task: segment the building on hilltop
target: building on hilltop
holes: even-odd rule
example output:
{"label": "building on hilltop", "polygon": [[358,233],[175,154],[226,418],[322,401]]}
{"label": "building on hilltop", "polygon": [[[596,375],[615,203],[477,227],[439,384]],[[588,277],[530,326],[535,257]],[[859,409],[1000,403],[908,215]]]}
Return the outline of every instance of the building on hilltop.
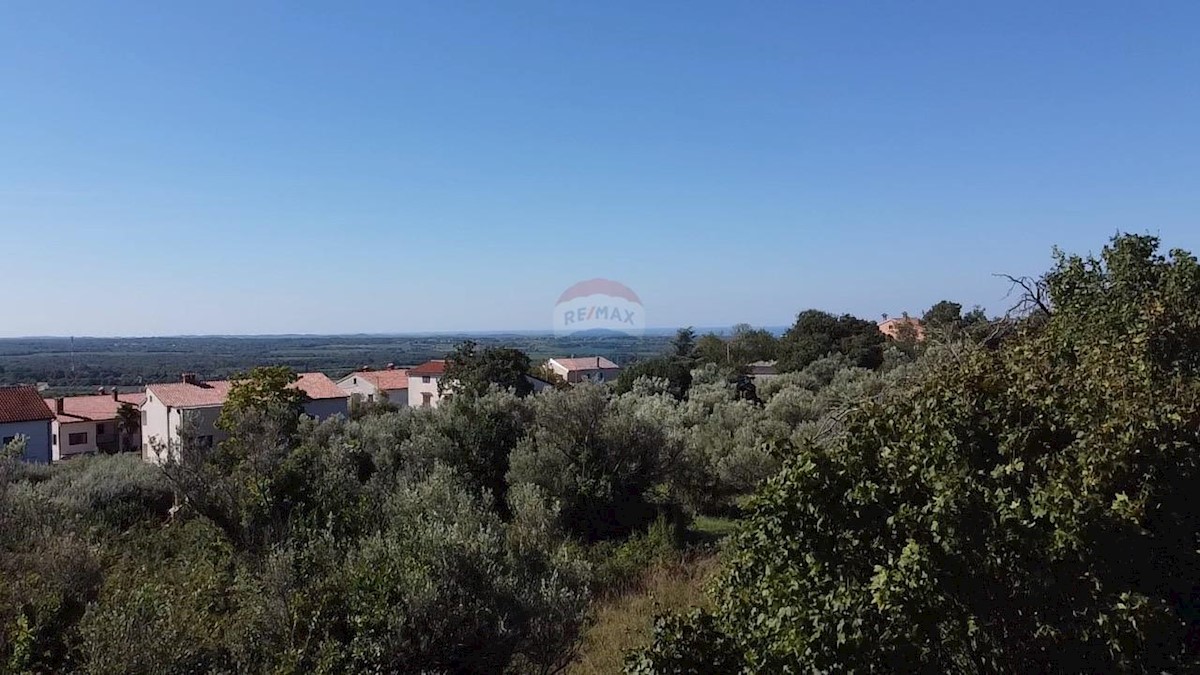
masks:
{"label": "building on hilltop", "polygon": [[[925,332],[923,324],[919,319],[906,316],[888,318],[883,321],[878,323],[879,330],[891,339],[903,339],[910,336],[919,341],[925,340]],[[904,333],[910,333],[907,337]]]}
{"label": "building on hilltop", "polygon": [[436,408],[441,400],[447,398],[439,390],[439,383],[445,374],[446,366],[446,359],[437,359],[428,361],[408,371],[408,403],[410,407]]}
{"label": "building on hilltop", "polygon": [[26,446],[21,459],[28,462],[39,463],[50,463],[52,455],[52,423],[55,416],[40,394],[36,387],[0,387],[0,448],[19,438],[24,438]]}
{"label": "building on hilltop", "polygon": [[582,382],[604,383],[614,381],[620,374],[621,368],[609,359],[599,356],[578,358],[551,358],[545,364],[566,382],[572,384]]}
{"label": "building on hilltop", "polygon": [[[147,385],[145,401],[142,405],[142,457],[148,461],[160,462],[165,460],[173,445],[179,441],[180,433],[183,428],[190,426],[201,444],[212,445],[226,437],[214,426],[232,386],[232,381],[202,381],[193,373],[184,373],[180,382]],[[319,420],[338,414],[346,415],[348,394],[323,373],[301,373],[293,386],[305,392],[309,399],[304,405],[304,413]]]}
{"label": "building on hilltop", "polygon": [[409,406],[409,370],[395,367],[391,364],[384,370],[361,369],[346,376],[337,382],[338,386],[350,396],[358,395],[365,402],[376,402],[384,400],[401,407]]}
{"label": "building on hilltop", "polygon": [[141,450],[141,436],[140,431],[125,438],[127,448],[123,448],[122,440],[117,421],[121,405],[128,405],[139,410],[146,397],[142,392],[121,394],[114,388],[111,393],[86,396],[76,396],[45,399],[46,404],[53,409],[55,415],[52,425],[52,460],[56,461],[98,452],[116,452],[124,449]]}

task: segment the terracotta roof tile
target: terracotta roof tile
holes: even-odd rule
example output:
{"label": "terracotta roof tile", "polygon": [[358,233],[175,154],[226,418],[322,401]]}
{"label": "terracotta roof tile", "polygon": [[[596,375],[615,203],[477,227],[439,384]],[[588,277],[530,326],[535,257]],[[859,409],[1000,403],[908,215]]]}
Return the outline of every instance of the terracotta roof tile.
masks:
{"label": "terracotta roof tile", "polygon": [[11,423],[48,420],[55,417],[36,388],[32,387],[9,387],[0,389],[0,423]]}
{"label": "terracotta roof tile", "polygon": [[442,376],[445,372],[447,362],[443,359],[431,360],[407,371],[409,376]]}
{"label": "terracotta roof tile", "polygon": [[[64,412],[56,415],[57,421],[61,423],[67,423],[83,421],[103,421],[115,419],[119,408],[123,402],[136,407],[140,406],[145,400],[145,394],[141,392],[118,394],[118,400],[114,400],[111,394],[105,395],[63,397]],[[52,411],[56,409],[56,400],[48,397],[44,402]]]}
{"label": "terracotta roof tile", "polygon": [[379,371],[368,371],[358,372],[354,374],[358,378],[366,380],[378,388],[384,390],[392,390],[407,389],[408,386],[409,370],[381,370]]}
{"label": "terracotta roof tile", "polygon": [[600,356],[592,356],[594,357],[572,358],[558,358],[550,359],[569,371],[578,371],[602,369],[615,369],[620,367],[610,360]]}
{"label": "terracotta roof tile", "polygon": [[[228,395],[232,385],[231,381],[201,381],[195,384],[181,382],[149,385],[146,390],[155,396],[165,405],[176,408],[211,407],[222,405]],[[302,373],[294,386],[304,391],[313,400],[343,398],[348,395],[323,373]]]}

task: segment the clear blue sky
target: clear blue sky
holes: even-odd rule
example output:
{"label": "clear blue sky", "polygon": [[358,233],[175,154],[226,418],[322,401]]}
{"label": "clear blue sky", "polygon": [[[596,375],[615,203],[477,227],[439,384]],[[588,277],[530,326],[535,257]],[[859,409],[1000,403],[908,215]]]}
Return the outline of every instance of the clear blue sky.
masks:
{"label": "clear blue sky", "polygon": [[790,323],[799,309],[815,307],[867,316],[920,310],[944,297],[1001,311],[1006,287],[991,274],[1043,272],[1055,243],[1071,251],[1096,250],[1117,229],[1157,233],[1169,245],[1200,251],[1200,3],[1012,2],[476,2],[472,3],[60,2],[4,2],[0,24],[0,335],[123,335],[527,329],[549,328],[552,305],[565,287],[592,276],[621,280],[641,294],[650,326]]}

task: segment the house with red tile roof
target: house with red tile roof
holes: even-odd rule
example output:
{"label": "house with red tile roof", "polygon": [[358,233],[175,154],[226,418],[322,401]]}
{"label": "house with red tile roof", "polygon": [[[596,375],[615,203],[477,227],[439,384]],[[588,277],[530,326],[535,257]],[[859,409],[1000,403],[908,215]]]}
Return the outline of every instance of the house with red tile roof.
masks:
{"label": "house with red tile roof", "polygon": [[443,358],[429,361],[408,370],[408,405],[412,407],[435,408],[445,397],[439,390],[439,383],[445,374],[446,362]]}
{"label": "house with red tile roof", "polygon": [[906,316],[892,317],[878,323],[879,330],[891,339],[903,339],[909,336],[918,341],[924,340],[925,336],[924,326],[920,320]]}
{"label": "house with red tile roof", "polygon": [[616,379],[620,374],[620,367],[609,359],[599,356],[578,358],[551,358],[545,364],[567,383],[591,382],[598,383],[610,382]]}
{"label": "house with red tile roof", "polygon": [[337,382],[338,386],[350,396],[359,396],[361,401],[370,402],[387,401],[401,407],[408,405],[409,370],[389,364],[387,368],[382,370],[361,369],[346,376]]}
{"label": "house with red tile roof", "polygon": [[117,419],[120,408],[125,404],[139,411],[137,415],[140,420],[140,409],[146,397],[142,392],[120,394],[115,388],[110,392],[96,395],[53,398],[44,401],[56,413],[52,425],[52,460],[57,461],[100,451],[111,452],[122,450],[141,450],[141,431],[122,438],[118,428]]}
{"label": "house with red tile roof", "polygon": [[51,428],[54,415],[35,387],[1,387],[0,392],[0,449],[18,438],[25,439],[25,449],[21,460],[37,463],[49,463],[51,459]]}
{"label": "house with red tile roof", "polygon": [[[223,405],[233,385],[231,381],[204,381],[192,373],[184,373],[180,382],[147,385],[146,398],[142,406],[142,455],[147,461],[158,462],[165,460],[183,429],[191,428],[200,444],[212,445],[226,437],[215,425]],[[308,396],[303,412],[319,420],[338,414],[346,415],[348,395],[323,373],[301,373],[292,386],[305,392]]]}

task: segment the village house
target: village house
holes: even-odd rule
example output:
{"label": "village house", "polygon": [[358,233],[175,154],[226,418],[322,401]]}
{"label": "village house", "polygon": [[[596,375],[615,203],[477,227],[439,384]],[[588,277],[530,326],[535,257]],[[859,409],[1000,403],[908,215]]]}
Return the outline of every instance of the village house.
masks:
{"label": "village house", "polygon": [[141,449],[141,435],[139,431],[122,436],[117,421],[121,405],[131,406],[140,419],[140,412],[136,412],[145,400],[145,394],[140,392],[121,394],[114,388],[110,393],[96,395],[63,397],[44,400],[55,414],[52,424],[52,460],[56,461],[98,452],[132,451]]}
{"label": "village house", "polygon": [[37,463],[49,463],[51,459],[52,422],[55,416],[35,387],[9,387],[0,389],[0,448],[19,438],[24,438],[26,445],[21,460]]}
{"label": "village house", "polygon": [[446,371],[446,361],[442,359],[428,361],[414,368],[408,370],[408,407],[435,408],[444,397],[439,390],[439,383]]}
{"label": "village house", "polygon": [[568,383],[590,382],[599,383],[610,382],[616,379],[620,374],[620,367],[609,359],[599,356],[579,358],[552,358],[547,361],[547,366]]}
{"label": "village house", "polygon": [[911,337],[919,342],[925,339],[925,331],[922,322],[918,319],[906,316],[887,318],[883,321],[878,323],[879,330],[893,340]]}
{"label": "village house", "polygon": [[[173,443],[178,442],[181,430],[189,426],[200,444],[211,446],[225,437],[215,426],[218,416],[232,386],[231,381],[202,381],[193,373],[184,373],[180,382],[148,385],[146,391],[146,398],[142,406],[142,455],[147,461],[160,462],[164,460]],[[319,420],[335,415],[347,413],[348,394],[322,373],[301,373],[293,386],[305,392],[309,398],[304,407],[304,413]]]}
{"label": "village house", "polygon": [[352,397],[358,395],[363,402],[379,402],[384,400],[401,407],[409,405],[409,369],[399,369],[388,363],[387,369],[379,370],[361,369],[348,375],[337,382],[338,387]]}

